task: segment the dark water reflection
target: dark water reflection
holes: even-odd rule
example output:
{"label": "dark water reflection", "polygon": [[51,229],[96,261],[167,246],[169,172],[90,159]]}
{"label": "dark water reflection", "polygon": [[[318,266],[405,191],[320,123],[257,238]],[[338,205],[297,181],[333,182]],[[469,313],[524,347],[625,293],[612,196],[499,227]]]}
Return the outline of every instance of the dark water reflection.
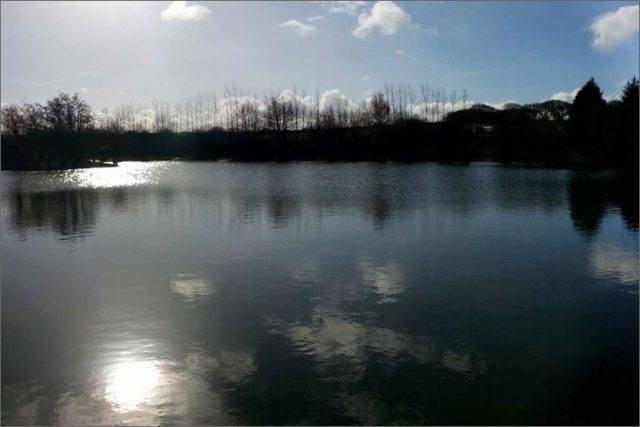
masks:
{"label": "dark water reflection", "polygon": [[590,174],[580,174],[576,173],[572,178],[569,184],[569,197],[572,221],[576,228],[587,237],[593,236],[598,230],[609,207],[617,207],[624,221],[629,229],[638,231],[638,188],[609,176],[605,176]]}
{"label": "dark water reflection", "polygon": [[2,174],[2,424],[502,424],[633,424],[638,422],[638,240],[637,201],[607,177],[552,170],[504,168],[484,163],[464,166],[369,164],[244,164],[161,162],[123,163],[117,168],[56,172]]}

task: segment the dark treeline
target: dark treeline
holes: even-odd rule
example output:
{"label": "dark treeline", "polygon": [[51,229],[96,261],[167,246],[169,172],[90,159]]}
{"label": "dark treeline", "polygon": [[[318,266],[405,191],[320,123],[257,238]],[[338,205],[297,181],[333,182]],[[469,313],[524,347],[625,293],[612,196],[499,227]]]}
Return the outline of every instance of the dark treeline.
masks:
{"label": "dark treeline", "polygon": [[638,161],[638,81],[635,77],[626,84],[620,100],[606,102],[596,82],[592,78],[580,89],[572,103],[555,100],[529,105],[507,104],[500,110],[484,104],[468,105],[468,94],[421,86],[419,90],[387,86],[357,107],[340,94],[327,103],[324,96],[301,96],[291,90],[260,99],[243,95],[238,90],[228,90],[222,99],[205,96],[172,107],[167,104],[156,103],[151,110],[127,106],[111,111],[92,112],[90,106],[76,95],[61,94],[43,104],[6,105],[2,107],[2,169],[40,169],[67,168],[116,163],[123,160],[142,160],[175,158],[194,159],[226,159],[239,161],[286,160],[437,160],[448,161],[495,160],[503,162],[595,168],[614,168],[637,177]]}

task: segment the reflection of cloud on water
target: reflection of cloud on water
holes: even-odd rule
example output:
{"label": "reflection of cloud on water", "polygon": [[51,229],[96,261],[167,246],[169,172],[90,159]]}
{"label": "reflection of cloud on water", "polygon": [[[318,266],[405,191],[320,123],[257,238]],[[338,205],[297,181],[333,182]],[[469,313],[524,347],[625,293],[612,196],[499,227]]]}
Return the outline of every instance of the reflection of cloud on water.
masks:
{"label": "reflection of cloud on water", "polygon": [[376,265],[368,259],[361,259],[358,264],[358,269],[364,282],[368,285],[373,287],[375,291],[381,299],[382,302],[391,302],[395,301],[395,296],[405,291],[405,275],[400,265],[394,261],[389,261],[383,265]]}
{"label": "reflection of cloud on water", "polygon": [[343,356],[352,359],[358,363],[364,363],[369,352],[378,353],[390,359],[398,358],[404,353],[421,361],[426,361],[432,351],[425,339],[414,337],[399,333],[387,328],[368,326],[362,323],[349,320],[346,316],[336,311],[319,309],[314,312],[310,325],[296,325],[290,328],[290,336],[299,346],[320,359],[327,361],[331,359]]}
{"label": "reflection of cloud on water", "polygon": [[350,321],[326,310],[317,310],[314,314],[310,325],[303,325],[293,326],[290,331],[292,338],[301,346],[318,357],[328,359],[338,356],[344,356],[359,359],[365,357],[363,345],[365,341],[369,344],[380,348],[383,353],[394,353],[402,346],[397,340],[392,331],[382,328],[369,329],[362,324]]}
{"label": "reflection of cloud on water", "polygon": [[485,372],[489,364],[488,360],[480,355],[457,349],[453,350],[434,339],[416,336],[388,328],[368,325],[359,321],[352,320],[342,311],[323,308],[317,308],[312,315],[311,321],[306,324],[287,324],[282,321],[270,321],[272,332],[286,334],[300,353],[310,356],[315,360],[315,369],[326,380],[339,384],[343,391],[337,394],[333,403],[339,411],[365,425],[386,424],[385,414],[389,412],[384,404],[385,398],[374,390],[366,393],[357,392],[361,380],[366,382],[369,369],[379,372],[373,367],[381,363],[385,365],[387,374],[393,377],[395,369],[405,363],[417,363],[437,372],[442,371],[451,373],[460,381],[468,381]]}
{"label": "reflection of cloud on water", "polygon": [[312,355],[319,363],[321,368],[326,368],[332,366],[345,372],[335,372],[336,378],[341,381],[348,379],[356,382],[362,375],[371,352],[377,353],[389,359],[400,357],[404,353],[409,354],[421,360],[425,359],[429,349],[424,343],[412,342],[405,336],[386,328],[368,326],[362,323],[352,321],[345,315],[339,312],[322,309],[316,309],[309,325],[296,325],[290,326],[287,332],[292,340],[302,352]]}
{"label": "reflection of cloud on water", "polygon": [[[354,381],[360,379],[372,354],[382,356],[389,362],[410,358],[422,363],[430,363],[463,374],[468,377],[483,373],[486,367],[486,360],[465,352],[457,352],[444,348],[432,340],[422,337],[413,336],[387,328],[372,326],[350,320],[344,313],[325,309],[316,309],[309,325],[291,325],[286,332],[301,352],[309,354],[316,358],[321,367],[343,368],[345,372],[336,372],[336,377],[343,381],[346,377]],[[281,329],[287,325],[280,324]]]}
{"label": "reflection of cloud on water", "polygon": [[43,410],[46,399],[42,396],[43,387],[32,382],[28,383],[19,383],[14,385],[2,387],[2,425],[38,425],[39,415]]}
{"label": "reflection of cloud on water", "polygon": [[106,401],[83,395],[78,395],[72,392],[68,392],[61,395],[55,403],[56,423],[62,425],[113,425],[126,423],[139,424],[146,422],[151,424],[154,420],[154,417],[144,417],[139,414],[123,413],[114,412]]}
{"label": "reflection of cloud on water", "polygon": [[612,241],[605,243],[594,243],[591,248],[590,253],[590,259],[592,274],[597,277],[613,279],[626,284],[638,284],[639,278],[639,271],[640,265],[637,252],[622,248]]}
{"label": "reflection of cloud on water", "polygon": [[178,294],[187,302],[193,302],[199,298],[210,296],[214,293],[214,287],[212,283],[197,275],[191,274],[177,274],[170,283],[170,287],[172,291]]}

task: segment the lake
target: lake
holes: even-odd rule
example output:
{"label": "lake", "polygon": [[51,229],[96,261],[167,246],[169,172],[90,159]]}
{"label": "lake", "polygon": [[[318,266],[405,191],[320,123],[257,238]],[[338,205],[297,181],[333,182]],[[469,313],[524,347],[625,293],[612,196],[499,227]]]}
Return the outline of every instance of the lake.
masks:
{"label": "lake", "polygon": [[122,162],[118,167],[44,172],[1,172],[2,424],[638,424],[638,212],[637,201],[615,197],[609,177],[563,170],[506,167],[489,163],[446,165],[431,163],[312,163]]}

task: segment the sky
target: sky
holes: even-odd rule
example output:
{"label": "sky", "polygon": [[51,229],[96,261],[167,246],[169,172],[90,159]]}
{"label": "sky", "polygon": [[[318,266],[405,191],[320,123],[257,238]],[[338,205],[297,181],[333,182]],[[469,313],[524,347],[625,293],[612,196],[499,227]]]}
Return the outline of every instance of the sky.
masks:
{"label": "sky", "polygon": [[471,100],[497,104],[506,102],[531,103],[553,98],[567,100],[592,75],[600,85],[605,97],[617,98],[626,80],[639,73],[638,2],[361,2],[191,2],[1,2],[1,78],[0,97],[2,102],[42,102],[60,92],[77,92],[95,108],[110,107],[128,103],[177,102],[200,93],[224,94],[225,87],[237,87],[258,97],[292,88],[312,94],[336,90],[356,103],[388,83],[418,87],[422,83],[460,92],[466,88]]}

